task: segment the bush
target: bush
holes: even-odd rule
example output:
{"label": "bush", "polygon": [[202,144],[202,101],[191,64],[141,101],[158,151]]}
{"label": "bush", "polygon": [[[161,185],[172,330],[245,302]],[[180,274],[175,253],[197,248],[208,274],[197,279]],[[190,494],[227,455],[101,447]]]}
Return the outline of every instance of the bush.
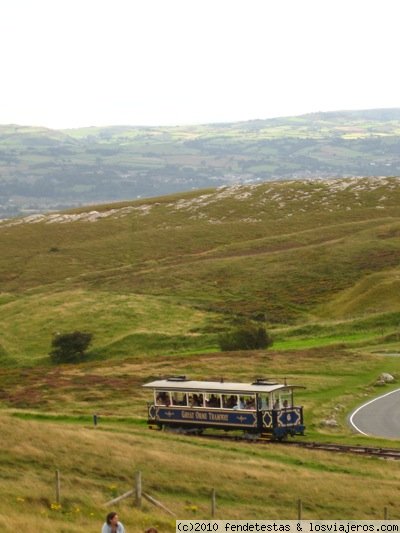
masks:
{"label": "bush", "polygon": [[220,335],[218,340],[219,340],[220,349],[223,351],[248,350],[261,349],[266,349],[273,344],[272,338],[264,327],[254,325],[250,323],[249,324],[245,324],[229,332]]}
{"label": "bush", "polygon": [[86,351],[92,340],[93,334],[76,331],[75,332],[63,334],[58,334],[54,335],[51,345],[52,349],[49,354],[54,363],[76,363],[84,360],[86,356]]}

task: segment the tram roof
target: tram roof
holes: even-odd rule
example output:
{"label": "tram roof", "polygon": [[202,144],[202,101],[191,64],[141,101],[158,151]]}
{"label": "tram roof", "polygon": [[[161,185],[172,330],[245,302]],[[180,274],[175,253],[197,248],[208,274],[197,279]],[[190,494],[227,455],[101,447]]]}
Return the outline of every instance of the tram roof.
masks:
{"label": "tram roof", "polygon": [[165,379],[154,381],[143,385],[143,387],[154,389],[167,390],[171,391],[204,392],[237,393],[254,393],[261,392],[268,393],[282,389],[291,390],[297,386],[281,384],[274,382],[265,382],[243,383],[227,382],[223,381],[219,382],[215,381],[196,381],[181,379]]}

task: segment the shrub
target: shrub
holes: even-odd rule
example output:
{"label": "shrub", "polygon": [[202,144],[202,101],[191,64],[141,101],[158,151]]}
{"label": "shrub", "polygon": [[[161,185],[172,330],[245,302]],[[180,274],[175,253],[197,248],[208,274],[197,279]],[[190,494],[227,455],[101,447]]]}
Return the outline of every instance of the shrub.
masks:
{"label": "shrub", "polygon": [[219,336],[219,344],[222,351],[248,350],[259,349],[265,349],[273,344],[272,338],[264,327],[256,325],[250,323],[246,323],[233,330],[230,331]]}
{"label": "shrub", "polygon": [[75,332],[63,334],[55,334],[51,342],[52,349],[49,354],[54,363],[76,363],[85,359],[86,351],[92,340],[93,334],[76,331]]}

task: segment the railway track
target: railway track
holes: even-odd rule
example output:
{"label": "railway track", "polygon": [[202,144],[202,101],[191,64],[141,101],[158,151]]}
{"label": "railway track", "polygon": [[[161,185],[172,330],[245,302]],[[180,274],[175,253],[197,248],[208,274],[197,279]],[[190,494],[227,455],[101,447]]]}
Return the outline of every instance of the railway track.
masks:
{"label": "railway track", "polygon": [[[345,445],[328,443],[308,442],[301,442],[285,441],[280,444],[300,447],[310,449],[342,453],[345,453],[368,456],[373,456],[387,459],[400,460],[400,449],[392,448],[385,448],[368,446],[358,445]],[[272,444],[275,441],[271,441]]]}
{"label": "railway track", "polygon": [[368,446],[358,445],[346,445],[329,443],[311,442],[292,441],[292,440],[277,441],[266,438],[247,438],[225,435],[209,435],[198,435],[199,438],[227,440],[231,441],[248,443],[253,444],[276,445],[291,446],[309,449],[333,452],[351,454],[362,456],[368,456],[396,460],[400,460],[400,448],[388,448]]}

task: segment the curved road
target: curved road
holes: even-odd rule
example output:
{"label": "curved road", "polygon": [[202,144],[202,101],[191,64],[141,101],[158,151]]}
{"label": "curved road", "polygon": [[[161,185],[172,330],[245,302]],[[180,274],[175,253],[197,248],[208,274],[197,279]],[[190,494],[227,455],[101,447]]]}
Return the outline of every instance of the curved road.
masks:
{"label": "curved road", "polygon": [[358,432],[368,436],[379,436],[389,438],[400,438],[400,388],[371,400],[359,407],[350,415],[349,420],[352,427]]}

